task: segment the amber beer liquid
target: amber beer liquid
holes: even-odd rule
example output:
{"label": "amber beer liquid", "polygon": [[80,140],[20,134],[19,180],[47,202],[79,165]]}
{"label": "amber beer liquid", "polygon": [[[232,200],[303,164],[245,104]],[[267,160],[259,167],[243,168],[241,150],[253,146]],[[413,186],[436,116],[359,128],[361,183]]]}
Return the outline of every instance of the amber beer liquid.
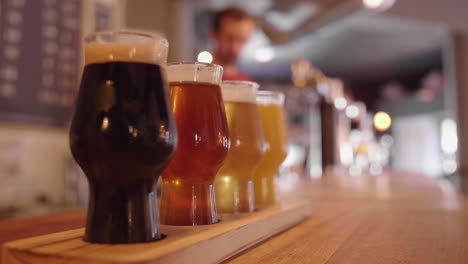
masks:
{"label": "amber beer liquid", "polygon": [[252,179],[254,171],[262,159],[264,152],[263,130],[261,124],[260,116],[256,102],[256,92],[258,88],[258,84],[252,82],[234,81],[224,81],[221,86],[228,124],[229,129],[231,146],[228,155],[215,180],[215,185],[218,211],[222,213],[232,213],[251,212],[255,210],[254,199],[254,192]]}
{"label": "amber beer liquid", "polygon": [[276,195],[275,178],[278,172],[280,166],[286,157],[287,153],[287,134],[285,117],[283,112],[284,94],[278,92],[264,91],[257,92],[257,102],[262,122],[266,148],[266,152],[261,162],[257,168],[254,175],[254,181],[255,203],[258,208],[274,204],[277,202]]}
{"label": "amber beer liquid", "polygon": [[218,219],[213,181],[218,171],[226,157],[229,149],[229,137],[225,111],[222,98],[220,86],[222,75],[222,67],[213,64],[195,63],[185,63],[168,66],[168,77],[170,85],[172,101],[179,138],[178,145],[174,157],[162,175],[163,181],[161,201],[161,223],[171,225],[197,225],[218,223]]}
{"label": "amber beer liquid", "polygon": [[166,59],[167,41],[157,36],[130,32],[98,32],[88,37],[85,46],[85,57],[86,63],[83,73],[77,104],[70,131],[70,143],[72,154],[88,178],[90,194],[85,236],[86,241],[94,243],[141,243],[160,239],[157,199],[155,182],[172,157],[177,143],[176,131],[168,93],[163,77],[163,68],[158,64],[164,64]]}

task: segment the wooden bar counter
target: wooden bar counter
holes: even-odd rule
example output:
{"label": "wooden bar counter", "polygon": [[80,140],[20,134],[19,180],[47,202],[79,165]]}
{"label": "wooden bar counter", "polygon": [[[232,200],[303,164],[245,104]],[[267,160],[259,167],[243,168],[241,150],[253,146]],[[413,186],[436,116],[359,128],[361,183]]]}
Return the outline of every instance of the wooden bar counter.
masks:
{"label": "wooden bar counter", "polygon": [[[468,214],[467,199],[456,191],[449,183],[432,179],[416,174],[400,172],[388,172],[379,176],[352,177],[348,175],[326,177],[321,180],[298,184],[295,193],[295,197],[288,196],[286,199],[308,198],[313,204],[312,213],[310,218],[298,225],[230,259],[226,263],[391,263],[468,263]],[[27,237],[84,227],[86,213],[82,210],[38,217],[0,221],[0,243]]]}

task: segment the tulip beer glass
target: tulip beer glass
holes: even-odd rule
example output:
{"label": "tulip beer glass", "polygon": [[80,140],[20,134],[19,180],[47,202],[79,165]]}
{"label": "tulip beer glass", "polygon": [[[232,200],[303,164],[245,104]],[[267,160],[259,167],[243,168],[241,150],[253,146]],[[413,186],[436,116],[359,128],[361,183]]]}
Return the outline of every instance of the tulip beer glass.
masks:
{"label": "tulip beer glass", "polygon": [[287,153],[287,135],[285,118],[283,112],[284,94],[279,92],[265,91],[259,91],[257,94],[257,102],[261,117],[264,134],[266,148],[266,152],[264,157],[260,164],[256,169],[253,182],[254,182],[255,199],[256,207],[261,207],[271,205],[276,203],[276,199],[275,178],[278,172],[279,167],[286,157]]}
{"label": "tulip beer glass", "polygon": [[92,34],[85,39],[85,64],[75,111],[70,131],[70,143],[72,154],[86,175],[89,183],[90,196],[85,236],[85,240],[94,243],[136,243],[157,240],[161,237],[159,226],[159,218],[155,182],[172,157],[177,143],[176,129],[167,87],[163,77],[163,65],[166,61],[168,45],[167,41],[158,35],[133,32],[117,31],[119,32],[100,32]]}
{"label": "tulip beer glass", "polygon": [[178,145],[174,157],[162,175],[163,180],[161,202],[161,223],[171,225],[197,225],[218,223],[218,219],[213,182],[216,175],[227,155],[229,148],[229,137],[225,111],[222,98],[220,86],[223,68],[217,65],[202,63],[181,63],[168,66],[167,71],[171,92],[172,102],[178,133]]}
{"label": "tulip beer glass", "polygon": [[215,186],[218,211],[224,213],[252,212],[255,208],[254,201],[254,192],[252,179],[255,168],[258,166],[264,154],[264,139],[260,116],[256,101],[256,93],[259,86],[257,83],[241,81],[224,81],[221,86],[224,103],[226,111],[230,137],[230,150],[226,159],[215,180]]}

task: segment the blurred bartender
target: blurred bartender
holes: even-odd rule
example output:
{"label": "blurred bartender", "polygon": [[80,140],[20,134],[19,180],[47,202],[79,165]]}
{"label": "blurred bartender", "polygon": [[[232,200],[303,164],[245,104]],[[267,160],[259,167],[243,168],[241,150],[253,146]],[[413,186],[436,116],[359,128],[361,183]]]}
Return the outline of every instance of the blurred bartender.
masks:
{"label": "blurred bartender", "polygon": [[243,9],[235,7],[232,7],[218,11],[215,15],[211,32],[211,36],[215,43],[215,50],[213,59],[213,63],[221,65],[224,69],[223,78],[225,80],[250,80],[250,77],[239,69],[236,64],[242,50],[245,46],[247,42],[254,32],[256,28],[255,18]]}

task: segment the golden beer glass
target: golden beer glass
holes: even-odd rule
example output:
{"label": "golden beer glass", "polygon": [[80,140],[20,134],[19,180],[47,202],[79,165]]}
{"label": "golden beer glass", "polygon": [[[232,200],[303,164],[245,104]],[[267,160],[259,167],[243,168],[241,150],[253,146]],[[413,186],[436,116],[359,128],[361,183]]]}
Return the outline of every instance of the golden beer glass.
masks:
{"label": "golden beer glass", "polygon": [[226,159],[215,179],[215,186],[218,211],[222,213],[228,213],[251,212],[255,210],[254,199],[254,192],[252,179],[254,171],[259,164],[264,154],[264,139],[259,110],[256,103],[256,95],[259,85],[253,82],[239,81],[224,81],[221,86],[228,124],[230,137],[230,150]]}
{"label": "golden beer glass", "polygon": [[256,98],[261,118],[266,148],[266,152],[261,162],[255,171],[253,179],[255,198],[255,206],[259,208],[277,203],[276,195],[275,178],[281,164],[287,156],[287,136],[286,123],[283,109],[284,101],[284,94],[280,92],[266,91],[259,91]]}

